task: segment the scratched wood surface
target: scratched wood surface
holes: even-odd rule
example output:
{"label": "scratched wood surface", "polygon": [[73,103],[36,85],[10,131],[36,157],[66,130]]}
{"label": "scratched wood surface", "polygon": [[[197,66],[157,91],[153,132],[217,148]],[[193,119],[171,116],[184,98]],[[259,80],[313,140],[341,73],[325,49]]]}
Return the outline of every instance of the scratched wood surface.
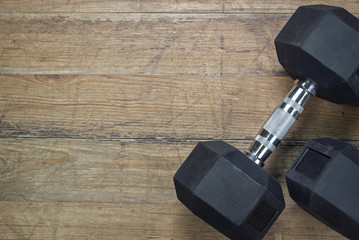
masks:
{"label": "scratched wood surface", "polygon": [[159,0],[105,0],[101,1],[87,0],[57,0],[47,1],[25,0],[2,0],[0,3],[0,12],[34,12],[38,13],[43,12],[87,12],[95,12],[106,13],[110,12],[123,13],[176,13],[180,12],[193,13],[213,12],[220,13],[249,13],[249,14],[261,12],[262,13],[292,13],[298,7],[302,5],[318,4],[322,3],[339,6],[350,9],[354,14],[359,12],[358,0],[348,0],[344,1],[338,0],[331,0],[319,2],[308,0],[295,1],[287,0],[271,0],[267,1],[259,0],[169,0],[165,1]]}
{"label": "scratched wood surface", "polygon": [[[172,181],[172,176],[199,140],[224,139],[244,152],[261,125],[292,85],[292,81],[284,72],[277,61],[273,40],[298,5],[312,4],[312,1],[245,0],[239,1],[198,0],[162,1],[89,0],[64,1],[4,0],[0,4],[0,239],[226,239],[188,211],[176,198]],[[266,168],[283,186],[287,207],[267,235],[266,240],[344,239],[338,234],[301,210],[289,197],[284,180],[284,173],[304,143],[310,138],[333,136],[359,147],[359,109],[352,106],[340,106],[314,98],[282,145],[267,162]],[[343,6],[358,16],[359,5],[357,0],[341,1],[332,0],[325,3]]]}

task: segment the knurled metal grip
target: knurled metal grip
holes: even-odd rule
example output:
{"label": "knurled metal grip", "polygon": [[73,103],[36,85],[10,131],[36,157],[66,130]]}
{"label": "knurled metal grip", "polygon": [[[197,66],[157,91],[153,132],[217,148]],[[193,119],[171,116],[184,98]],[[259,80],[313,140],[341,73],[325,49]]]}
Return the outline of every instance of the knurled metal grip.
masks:
{"label": "knurled metal grip", "polygon": [[272,153],[287,134],[303,111],[305,106],[311,97],[315,95],[316,87],[315,82],[309,79],[304,79],[306,80],[295,81],[295,85],[289,93],[284,97],[283,101],[273,112],[264,124],[246,154],[246,155],[258,165],[263,166],[265,161],[271,153]]}

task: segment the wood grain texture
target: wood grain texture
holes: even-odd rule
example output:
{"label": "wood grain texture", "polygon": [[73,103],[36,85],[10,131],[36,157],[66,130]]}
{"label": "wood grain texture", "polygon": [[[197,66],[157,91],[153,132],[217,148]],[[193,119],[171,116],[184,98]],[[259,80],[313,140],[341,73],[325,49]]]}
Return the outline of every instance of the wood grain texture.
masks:
{"label": "wood grain texture", "polygon": [[[180,141],[173,142],[165,140],[159,141],[122,140],[112,141],[76,139],[0,139],[0,190],[0,239],[26,238],[31,239],[47,238],[72,239],[102,238],[121,239],[224,239],[221,235],[189,212],[175,197],[172,176],[196,143],[191,141]],[[308,239],[314,236],[321,236],[317,239],[342,239],[339,235],[303,212],[289,197],[283,179],[283,175],[304,142],[285,142],[268,162],[266,169],[282,183],[287,203],[287,207],[265,239]],[[249,146],[249,141],[231,141],[230,143],[242,150]],[[350,142],[358,146],[359,142]]]}
{"label": "wood grain texture", "polygon": [[[155,239],[166,240],[170,239],[189,240],[223,240],[227,239],[192,214],[181,204],[143,204],[121,203],[54,203],[0,202],[0,239],[7,239],[119,239],[123,240],[144,239],[148,240]],[[267,234],[264,240],[288,240],[292,239],[301,240],[315,239],[324,240],[341,240],[345,239],[317,220],[311,217],[296,206],[288,206]]]}
{"label": "wood grain texture", "polygon": [[[49,201],[74,202],[156,203],[154,204],[177,203],[174,191],[172,177],[179,167],[195,146],[196,141],[141,140],[99,140],[77,139],[29,139],[0,139],[0,172],[0,201],[19,201],[44,202]],[[272,161],[267,161],[266,169],[283,183],[283,175],[304,142],[287,142],[272,157]],[[228,141],[243,151],[249,146],[250,141]]]}
{"label": "wood grain texture", "polygon": [[100,13],[26,14],[9,14],[5,13],[0,15],[0,52],[0,74],[12,74],[16,73],[25,74],[89,74],[146,75],[191,75],[212,76],[231,75],[250,76],[277,75],[284,73],[278,62],[274,48],[273,40],[281,28],[288,19],[289,15],[254,15],[182,14],[104,14]]}
{"label": "wood grain texture", "polygon": [[48,13],[38,14],[11,14],[5,13],[0,15],[0,52],[0,74],[104,74],[127,75],[160,75],[231,76],[273,76],[284,75],[284,71],[278,63],[273,41],[280,30],[288,19],[290,15],[274,14],[225,14],[221,15],[215,14],[136,14],[70,13],[52,14]]}
{"label": "wood grain texture", "polygon": [[[1,124],[0,137],[45,137],[58,138],[62,137],[81,138],[163,138],[186,139],[253,139],[268,116],[292,87],[294,82],[288,77],[233,77],[229,76],[215,77],[175,76],[127,76],[59,75],[1,75],[0,80],[0,118]],[[304,140],[316,137],[333,136],[348,140],[358,140],[359,132],[358,121],[359,111],[357,107],[336,105],[320,99],[313,99],[286,139]]]}
{"label": "wood grain texture", "polygon": [[[103,12],[131,13],[135,12],[148,13],[179,13],[183,12],[190,13],[201,13],[205,12],[222,13],[292,13],[298,6],[305,5],[319,4],[321,2],[315,2],[308,0],[295,1],[287,0],[272,0],[268,1],[258,0],[241,0],[237,1],[233,0],[172,0],[165,1],[157,0],[138,0],[134,1],[128,0],[106,0],[102,1],[86,0],[55,0],[49,1],[27,0],[2,0],[0,3],[0,12],[31,12],[35,13],[48,12],[57,12],[61,13],[66,12]],[[357,13],[359,12],[358,0],[348,0],[344,1],[334,0],[328,0],[325,4],[345,7],[352,12]]]}

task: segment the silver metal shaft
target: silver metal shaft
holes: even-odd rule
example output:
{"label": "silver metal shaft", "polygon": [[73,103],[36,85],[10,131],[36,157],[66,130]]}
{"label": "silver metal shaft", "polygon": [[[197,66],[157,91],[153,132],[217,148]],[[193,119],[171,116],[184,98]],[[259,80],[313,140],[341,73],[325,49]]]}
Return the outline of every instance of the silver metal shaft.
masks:
{"label": "silver metal shaft", "polygon": [[299,80],[295,81],[295,85],[288,94],[284,97],[283,101],[273,112],[264,124],[257,136],[255,138],[246,154],[247,156],[257,164],[263,167],[264,166],[264,162],[284,138],[287,134],[303,111],[305,106],[311,97],[315,95],[316,83],[309,79]]}

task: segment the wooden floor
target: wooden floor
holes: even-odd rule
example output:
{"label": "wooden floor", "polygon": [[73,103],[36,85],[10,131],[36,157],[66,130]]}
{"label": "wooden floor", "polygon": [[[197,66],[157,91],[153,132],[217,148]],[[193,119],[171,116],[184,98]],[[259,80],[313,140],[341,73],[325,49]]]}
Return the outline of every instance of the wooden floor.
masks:
{"label": "wooden floor", "polygon": [[[245,150],[265,120],[293,84],[277,61],[273,40],[296,8],[299,1],[281,0],[244,0],[232,1],[206,0],[135,0],[106,0],[102,1],[84,0],[53,1],[17,0],[1,0],[0,6],[0,239],[131,239],[205,240],[225,238],[189,212],[176,198],[172,178],[177,169],[200,139],[224,139],[241,150]],[[266,169],[282,183],[287,207],[267,235],[265,240],[345,239],[300,209],[289,197],[283,175],[306,140],[311,138],[333,136],[359,146],[359,107],[334,105],[320,99],[314,99],[282,145],[267,162]],[[341,5],[359,17],[358,0],[337,1],[331,0],[326,4]],[[311,4],[315,1],[302,0],[301,5]]]}

